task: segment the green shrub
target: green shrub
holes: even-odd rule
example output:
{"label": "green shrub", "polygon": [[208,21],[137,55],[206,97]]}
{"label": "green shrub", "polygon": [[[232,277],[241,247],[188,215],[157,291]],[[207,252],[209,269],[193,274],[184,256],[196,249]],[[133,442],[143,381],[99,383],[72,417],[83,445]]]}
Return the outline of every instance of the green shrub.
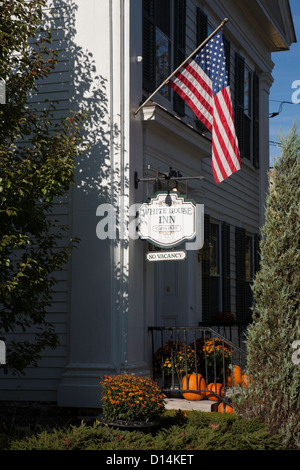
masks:
{"label": "green shrub", "polygon": [[38,434],[29,436],[22,440],[11,441],[10,450],[153,450],[281,450],[281,444],[277,437],[270,434],[266,427],[256,419],[245,419],[238,415],[190,411],[185,413],[178,411],[165,411],[160,419],[160,424],[156,429],[149,432],[122,430],[95,422],[93,426],[88,426],[83,423],[78,427],[74,426],[51,431],[44,431]]}
{"label": "green shrub", "polygon": [[106,434],[105,436],[106,429],[99,428],[96,423],[92,426],[88,426],[83,423],[79,427],[71,426],[67,428],[59,428],[52,431],[43,431],[37,434],[30,435],[22,440],[14,440],[10,446],[10,450],[80,450],[91,449],[95,446],[95,442],[100,443],[106,440]]}

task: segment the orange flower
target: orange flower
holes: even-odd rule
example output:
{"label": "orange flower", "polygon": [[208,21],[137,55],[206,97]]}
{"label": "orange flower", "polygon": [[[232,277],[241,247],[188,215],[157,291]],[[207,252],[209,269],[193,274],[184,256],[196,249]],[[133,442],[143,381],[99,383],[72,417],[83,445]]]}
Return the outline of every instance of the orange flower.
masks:
{"label": "orange flower", "polygon": [[117,376],[104,377],[101,382],[103,399],[102,406],[104,415],[111,419],[136,420],[141,420],[148,421],[160,414],[164,406],[164,396],[155,382],[148,378],[139,377],[132,374],[122,374]]}

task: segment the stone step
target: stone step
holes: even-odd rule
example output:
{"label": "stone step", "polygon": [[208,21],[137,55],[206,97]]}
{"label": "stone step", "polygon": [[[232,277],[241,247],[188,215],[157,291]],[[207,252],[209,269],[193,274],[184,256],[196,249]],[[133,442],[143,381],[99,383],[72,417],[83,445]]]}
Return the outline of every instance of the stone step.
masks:
{"label": "stone step", "polygon": [[165,398],[165,408],[168,410],[180,410],[184,411],[189,410],[193,410],[207,412],[212,412],[217,411],[218,402],[211,401],[206,399],[194,401],[189,400],[182,398]]}
{"label": "stone step", "polygon": [[[215,401],[209,400],[205,398],[201,400],[188,400],[182,397],[182,394],[178,390],[174,390],[170,392],[170,394],[165,400],[165,408],[169,410],[195,410],[207,412],[217,412],[218,405],[219,401]],[[241,391],[239,387],[225,387],[225,397],[228,397],[229,399],[234,395],[238,395]]]}

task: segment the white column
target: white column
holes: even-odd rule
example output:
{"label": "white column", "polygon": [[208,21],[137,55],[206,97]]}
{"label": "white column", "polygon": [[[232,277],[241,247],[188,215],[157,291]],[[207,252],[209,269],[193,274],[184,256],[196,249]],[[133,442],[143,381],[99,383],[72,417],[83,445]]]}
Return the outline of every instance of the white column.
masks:
{"label": "white column", "polygon": [[272,84],[272,79],[271,74],[266,72],[267,73],[262,74],[260,80],[260,91],[259,89],[260,97],[260,126],[259,130],[260,134],[260,148],[259,146],[260,166],[260,207],[261,211],[259,215],[259,223],[261,228],[264,224],[265,202],[268,189],[269,156],[269,98],[270,88]]}
{"label": "white column", "polygon": [[[58,402],[59,406],[99,407],[101,396],[100,381],[101,375],[119,373],[126,363],[127,357],[128,280],[129,270],[128,240],[119,240],[119,227],[117,226],[116,239],[99,239],[96,234],[96,226],[100,219],[95,215],[100,204],[112,204],[118,219],[120,211],[128,218],[129,168],[129,15],[130,0],[77,0],[76,22],[75,26],[76,36],[75,41],[79,51],[86,52],[89,56],[94,68],[94,82],[88,86],[92,74],[84,74],[84,62],[81,68],[82,86],[89,109],[87,140],[90,140],[91,148],[81,160],[77,173],[77,184],[73,191],[72,210],[73,235],[78,236],[81,240],[72,257],[72,275],[70,283],[69,342],[68,346],[69,361],[65,369],[58,391]],[[80,54],[78,61],[83,60],[87,55]],[[96,103],[97,91],[102,103]],[[75,90],[79,97],[81,90]],[[90,89],[94,92],[89,96]]]}

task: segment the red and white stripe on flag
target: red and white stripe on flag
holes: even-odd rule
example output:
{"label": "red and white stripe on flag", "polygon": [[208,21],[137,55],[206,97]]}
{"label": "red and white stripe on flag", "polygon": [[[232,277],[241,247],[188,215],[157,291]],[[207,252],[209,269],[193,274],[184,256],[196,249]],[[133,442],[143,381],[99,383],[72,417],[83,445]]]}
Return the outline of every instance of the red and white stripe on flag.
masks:
{"label": "red and white stripe on flag", "polygon": [[202,49],[183,65],[176,74],[171,77],[168,83],[190,107],[198,118],[207,128],[212,134],[212,168],[215,181],[219,183],[241,168],[241,163],[234,121],[230,89],[228,83],[222,34],[218,33],[210,39],[206,46]]}

